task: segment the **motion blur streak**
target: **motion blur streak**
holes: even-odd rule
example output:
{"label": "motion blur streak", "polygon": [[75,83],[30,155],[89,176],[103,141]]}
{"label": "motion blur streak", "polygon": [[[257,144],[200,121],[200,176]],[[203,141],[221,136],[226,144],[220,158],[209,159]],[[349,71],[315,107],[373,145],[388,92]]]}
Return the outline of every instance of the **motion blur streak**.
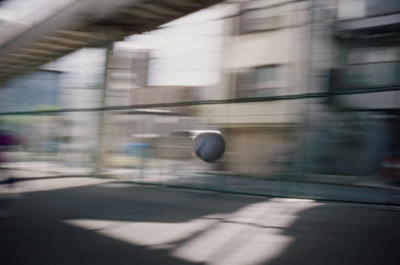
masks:
{"label": "motion blur streak", "polygon": [[210,264],[276,265],[399,264],[400,142],[400,0],[191,0],[0,0],[0,264],[94,264],[175,264],[179,265]]}

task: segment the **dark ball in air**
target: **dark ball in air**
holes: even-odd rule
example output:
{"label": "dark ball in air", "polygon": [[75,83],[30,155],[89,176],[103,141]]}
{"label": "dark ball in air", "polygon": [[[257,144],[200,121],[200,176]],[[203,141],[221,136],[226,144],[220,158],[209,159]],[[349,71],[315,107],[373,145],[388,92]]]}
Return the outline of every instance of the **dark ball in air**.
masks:
{"label": "dark ball in air", "polygon": [[194,138],[195,148],[195,154],[201,159],[206,162],[213,162],[218,159],[224,154],[225,150],[225,141],[222,135],[218,133],[210,132],[206,132],[198,135]]}

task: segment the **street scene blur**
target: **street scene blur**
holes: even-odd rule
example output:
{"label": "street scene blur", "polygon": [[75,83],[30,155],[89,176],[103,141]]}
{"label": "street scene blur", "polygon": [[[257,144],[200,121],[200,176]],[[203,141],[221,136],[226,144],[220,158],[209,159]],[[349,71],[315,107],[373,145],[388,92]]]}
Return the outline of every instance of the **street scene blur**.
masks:
{"label": "street scene blur", "polygon": [[0,6],[0,264],[368,264],[400,264],[400,259],[400,96],[400,0],[182,0],[1,0]]}

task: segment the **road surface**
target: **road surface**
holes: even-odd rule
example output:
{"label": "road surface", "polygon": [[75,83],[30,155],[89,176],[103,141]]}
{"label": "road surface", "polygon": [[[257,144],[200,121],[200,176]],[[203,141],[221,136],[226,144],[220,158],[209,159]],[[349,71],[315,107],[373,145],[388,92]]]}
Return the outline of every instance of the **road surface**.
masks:
{"label": "road surface", "polygon": [[65,178],[63,179],[35,180],[18,183],[22,199],[14,201],[12,218],[0,219],[0,264],[86,264],[135,264],[139,265],[156,264],[160,265],[175,264],[241,264],[245,265],[260,264],[280,265],[285,264],[364,264],[400,264],[400,217],[398,208],[324,203],[307,200],[252,197],[206,192],[199,192],[168,188],[138,186],[105,180],[82,178]]}

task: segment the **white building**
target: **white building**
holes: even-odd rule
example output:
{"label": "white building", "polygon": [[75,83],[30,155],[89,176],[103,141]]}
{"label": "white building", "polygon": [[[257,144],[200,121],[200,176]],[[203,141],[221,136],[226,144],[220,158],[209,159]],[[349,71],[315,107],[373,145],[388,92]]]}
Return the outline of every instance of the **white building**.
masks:
{"label": "white building", "polygon": [[[251,0],[239,3],[229,1],[220,5],[225,11],[224,26],[224,34],[221,61],[222,77],[220,83],[212,88],[212,92],[208,94],[209,98],[218,100],[269,97],[301,94],[307,92],[307,71],[309,28],[308,1],[290,1],[286,0],[264,1]],[[216,124],[225,129],[228,150],[224,158],[226,162],[225,169],[237,173],[263,175],[268,175],[279,173],[280,164],[286,157],[293,147],[296,125],[303,121],[304,113],[304,100],[278,100],[274,101],[238,103],[200,106],[200,111],[205,122]]]}

